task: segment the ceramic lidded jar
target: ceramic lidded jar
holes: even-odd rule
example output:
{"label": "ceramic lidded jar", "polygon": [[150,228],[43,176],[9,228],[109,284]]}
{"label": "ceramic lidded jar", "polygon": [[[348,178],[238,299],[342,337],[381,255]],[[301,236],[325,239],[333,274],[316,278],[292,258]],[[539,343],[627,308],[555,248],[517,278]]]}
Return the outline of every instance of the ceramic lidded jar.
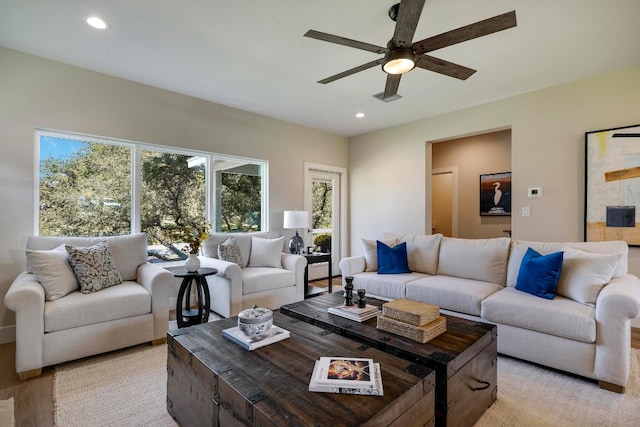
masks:
{"label": "ceramic lidded jar", "polygon": [[253,336],[266,333],[273,326],[273,314],[272,310],[254,305],[253,308],[241,311],[238,315],[238,327],[246,336]]}

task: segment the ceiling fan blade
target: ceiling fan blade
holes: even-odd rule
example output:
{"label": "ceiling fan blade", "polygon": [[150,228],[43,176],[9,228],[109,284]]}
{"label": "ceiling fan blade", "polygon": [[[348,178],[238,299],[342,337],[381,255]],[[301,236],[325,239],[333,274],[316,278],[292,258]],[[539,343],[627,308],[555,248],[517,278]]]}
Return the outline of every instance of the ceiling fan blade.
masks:
{"label": "ceiling fan blade", "polygon": [[424,55],[419,56],[416,66],[424,69],[445,75],[456,78],[464,81],[477,71],[445,60],[422,54]]}
{"label": "ceiling fan blade", "polygon": [[309,30],[303,35],[306,37],[313,38],[319,40],[354,48],[363,50],[368,51],[379,54],[385,53],[389,50],[387,48],[363,42],[334,35],[313,30]]}
{"label": "ceiling fan blade", "polygon": [[342,78],[356,73],[362,71],[366,70],[382,63],[384,58],[379,58],[381,59],[375,60],[370,62],[348,70],[330,77],[321,80],[317,83],[326,84]]}
{"label": "ceiling fan blade", "polygon": [[476,38],[517,26],[515,10],[507,13],[503,14],[456,29],[416,42],[412,46],[416,54],[420,54],[432,51]]}
{"label": "ceiling fan blade", "polygon": [[392,41],[394,46],[399,47],[407,48],[411,47],[416,28],[424,6],[425,0],[402,0],[399,6],[394,35]]}
{"label": "ceiling fan blade", "polygon": [[402,74],[388,74],[387,76],[383,98],[385,99],[393,96],[397,94]]}

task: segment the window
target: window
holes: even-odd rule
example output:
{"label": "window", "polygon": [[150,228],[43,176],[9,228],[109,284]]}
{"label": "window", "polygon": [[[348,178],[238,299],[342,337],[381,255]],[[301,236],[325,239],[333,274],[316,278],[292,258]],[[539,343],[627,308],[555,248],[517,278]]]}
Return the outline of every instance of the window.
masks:
{"label": "window", "polygon": [[45,235],[89,236],[117,235],[140,231],[148,234],[150,261],[173,261],[187,258],[183,244],[172,237],[172,230],[179,226],[188,226],[208,220],[215,231],[258,231],[264,229],[266,202],[266,162],[125,141],[64,133],[36,131],[36,143],[39,149],[39,180],[37,188],[38,217],[36,234]]}

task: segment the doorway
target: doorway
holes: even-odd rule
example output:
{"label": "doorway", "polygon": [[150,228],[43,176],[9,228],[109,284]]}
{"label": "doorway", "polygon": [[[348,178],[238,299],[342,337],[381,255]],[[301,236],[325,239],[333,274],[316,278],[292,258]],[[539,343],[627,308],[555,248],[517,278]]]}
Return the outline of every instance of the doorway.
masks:
{"label": "doorway", "polygon": [[[304,237],[305,245],[313,247],[314,251],[331,252],[332,272],[339,272],[339,262],[345,250],[344,231],[345,218],[344,203],[346,183],[346,169],[320,164],[305,163],[304,204],[306,211],[310,212],[311,222],[309,229]],[[308,265],[309,280],[314,280],[326,277],[328,269],[326,263]]]}
{"label": "doorway", "polygon": [[458,233],[458,172],[457,167],[449,167],[432,170],[432,234],[440,233],[447,237],[457,237]]}

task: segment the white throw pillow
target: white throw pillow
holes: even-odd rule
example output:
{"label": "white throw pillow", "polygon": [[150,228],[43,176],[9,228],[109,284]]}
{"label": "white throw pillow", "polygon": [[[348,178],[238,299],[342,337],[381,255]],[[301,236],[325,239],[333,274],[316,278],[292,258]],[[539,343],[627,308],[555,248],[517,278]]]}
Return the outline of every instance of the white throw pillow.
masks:
{"label": "white throw pillow", "polygon": [[54,301],[78,289],[78,283],[71,267],[68,261],[68,255],[63,244],[51,250],[26,250],[26,256],[34,275],[45,291],[45,299],[48,301]]}
{"label": "white throw pillow", "polygon": [[425,235],[406,234],[404,235],[392,235],[389,233],[385,233],[385,238],[390,238],[394,237],[398,243],[407,242],[407,247],[408,263],[410,271],[433,275],[437,274],[439,251],[441,241],[443,234]]}
{"label": "white throw pillow", "polygon": [[251,250],[249,260],[249,267],[265,267],[282,268],[281,259],[283,248],[284,237],[273,239],[268,239],[256,237],[252,237],[251,244]]}
{"label": "white throw pillow", "polygon": [[[370,240],[361,238],[364,253],[365,261],[365,271],[370,272],[374,272],[378,271],[377,240]],[[390,239],[381,240],[381,242],[390,247],[394,247],[396,244],[396,238]]]}
{"label": "white throw pillow", "polygon": [[609,283],[614,274],[616,266],[620,260],[622,254],[602,254],[585,252],[569,247],[563,247],[564,257],[563,264],[558,284],[557,294],[569,298],[587,305],[594,306],[599,293],[605,285]]}

